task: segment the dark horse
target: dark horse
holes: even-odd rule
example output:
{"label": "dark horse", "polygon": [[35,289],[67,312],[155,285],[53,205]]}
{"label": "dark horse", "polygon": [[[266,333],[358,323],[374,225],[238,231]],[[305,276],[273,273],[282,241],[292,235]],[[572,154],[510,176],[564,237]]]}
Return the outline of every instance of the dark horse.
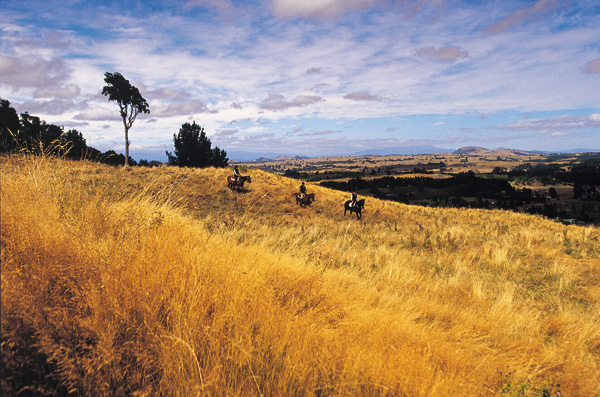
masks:
{"label": "dark horse", "polygon": [[344,214],[345,216],[347,211],[351,211],[350,212],[351,215],[353,211],[356,213],[357,219],[360,219],[362,216],[361,212],[363,208],[364,210],[365,201],[366,200],[362,199],[356,202],[354,206],[350,206],[351,200],[349,200],[345,202],[345,207]]}
{"label": "dark horse", "polygon": [[237,182],[234,177],[235,176],[228,176],[227,178],[229,191],[232,191],[234,187],[237,187],[237,191],[239,192],[241,187],[243,190],[243,186],[245,182],[251,183],[251,177],[249,176],[242,176],[238,177]]}
{"label": "dark horse", "polygon": [[315,202],[315,195],[314,193],[306,194],[304,196],[301,200],[300,195],[301,197],[300,193],[293,193],[296,197],[296,203],[300,205],[305,205],[303,206],[310,205],[314,200]]}

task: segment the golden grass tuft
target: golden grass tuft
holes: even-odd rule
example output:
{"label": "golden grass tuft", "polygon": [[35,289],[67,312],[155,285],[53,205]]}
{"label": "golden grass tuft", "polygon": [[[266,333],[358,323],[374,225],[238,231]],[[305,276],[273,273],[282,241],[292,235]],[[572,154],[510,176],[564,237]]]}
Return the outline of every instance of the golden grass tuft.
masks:
{"label": "golden grass tuft", "polygon": [[230,193],[225,186],[228,169],[116,168],[90,163],[18,155],[1,157],[2,394],[151,395],[496,395],[600,395],[600,230],[592,227],[564,226],[542,218],[509,212],[415,207],[367,198],[362,220],[343,215],[344,194],[308,184],[317,201],[307,208],[297,207],[292,196],[298,182],[249,168],[253,181],[244,194]]}

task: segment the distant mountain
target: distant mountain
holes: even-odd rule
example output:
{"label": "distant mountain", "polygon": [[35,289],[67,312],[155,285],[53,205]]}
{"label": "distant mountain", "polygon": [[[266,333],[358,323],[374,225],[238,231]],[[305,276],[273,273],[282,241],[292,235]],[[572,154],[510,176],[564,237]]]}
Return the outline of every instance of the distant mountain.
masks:
{"label": "distant mountain", "polygon": [[285,156],[284,154],[280,153],[257,152],[237,151],[227,151],[227,156],[230,161],[238,161],[242,162],[253,161],[259,159],[259,158],[263,160],[268,159],[272,159],[278,157]]}
{"label": "distant mountain", "polygon": [[352,156],[377,155],[385,156],[386,155],[412,155],[423,154],[446,153],[450,153],[454,152],[454,149],[447,149],[431,146],[425,145],[427,146],[416,146],[394,147],[382,149],[371,149],[349,154]]}

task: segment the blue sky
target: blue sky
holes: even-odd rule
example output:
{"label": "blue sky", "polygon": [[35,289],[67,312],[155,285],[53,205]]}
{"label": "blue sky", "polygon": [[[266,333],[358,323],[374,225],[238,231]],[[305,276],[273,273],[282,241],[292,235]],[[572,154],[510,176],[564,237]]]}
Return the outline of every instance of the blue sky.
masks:
{"label": "blue sky", "polygon": [[231,153],[244,151],[316,156],[353,153],[368,149],[426,145],[452,149],[467,146],[557,151],[577,148],[600,149],[600,4],[597,0],[479,1],[414,0],[178,0],[168,1],[0,0],[0,98],[9,100],[18,113],[28,112],[54,124],[81,131],[90,146],[124,152],[124,133],[117,106],[101,94],[105,72],[119,72],[132,82],[149,102],[151,114],[138,116],[130,132],[132,158],[166,160],[165,150],[173,151],[173,137],[183,123],[194,121],[204,127],[213,144]]}

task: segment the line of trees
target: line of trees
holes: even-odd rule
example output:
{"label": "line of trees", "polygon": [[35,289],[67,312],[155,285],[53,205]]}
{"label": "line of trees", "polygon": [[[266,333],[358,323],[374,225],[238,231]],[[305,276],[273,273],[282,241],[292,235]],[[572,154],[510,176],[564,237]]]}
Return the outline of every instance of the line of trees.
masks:
{"label": "line of trees", "polygon": [[[38,117],[32,116],[25,112],[19,116],[8,100],[0,99],[0,153],[21,152],[62,156],[71,159],[79,160],[84,159],[115,165],[124,164],[125,166],[138,164],[129,155],[129,131],[139,113],[150,114],[149,105],[137,88],[120,74],[107,72],[104,79],[106,84],[101,93],[108,97],[109,101],[118,103],[119,113],[123,121],[125,136],[125,155],[119,154],[112,150],[103,153],[95,148],[88,146],[81,132],[74,129],[64,132],[63,127],[47,123]],[[171,165],[194,167],[205,167],[209,166],[224,167],[228,165],[227,153],[217,147],[211,149],[211,143],[202,127],[194,122],[191,124],[186,122],[173,137],[175,149],[173,154],[166,152]],[[148,160],[141,160],[139,165],[149,165]]]}
{"label": "line of trees", "polygon": [[[86,159],[112,165],[124,164],[126,158],[113,150],[103,152],[88,145],[82,133],[75,129],[71,129],[65,132],[62,126],[47,123],[38,117],[30,115],[26,112],[19,116],[8,100],[0,99],[0,153],[8,153],[21,152],[37,154],[54,155],[76,160]],[[134,165],[137,163],[130,157],[128,163]]]}

